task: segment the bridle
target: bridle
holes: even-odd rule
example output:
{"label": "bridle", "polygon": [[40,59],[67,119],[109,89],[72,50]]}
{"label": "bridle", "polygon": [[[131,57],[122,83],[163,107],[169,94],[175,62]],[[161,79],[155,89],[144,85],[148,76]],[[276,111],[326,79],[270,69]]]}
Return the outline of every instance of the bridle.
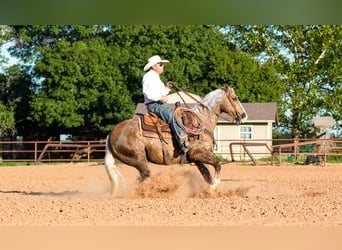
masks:
{"label": "bridle", "polygon": [[[190,108],[183,98],[179,93],[179,91],[183,92],[186,95],[195,101],[197,104],[202,106],[206,108],[216,115],[218,119],[220,116],[220,114],[219,114],[214,110],[210,107],[204,104],[200,101],[198,100],[186,91],[175,84],[173,83],[172,82],[173,88],[177,94],[181,99],[185,105],[188,109]],[[233,100],[235,99],[229,96],[231,95],[227,95],[227,91],[230,91],[229,94],[233,92],[234,91],[230,88],[225,88],[225,96],[228,100],[231,105],[234,109],[236,116],[238,116],[237,113],[235,106],[233,102],[237,100]],[[213,149],[217,149],[217,145],[213,132],[210,131],[205,128],[203,128],[203,131],[209,135],[212,138],[213,142]],[[229,121],[231,121],[223,117],[220,117],[223,119]]]}
{"label": "bridle", "polygon": [[204,104],[200,101],[198,100],[186,91],[173,83],[172,84],[174,89],[178,96],[180,97],[187,108],[190,108],[183,98],[179,93],[179,91],[183,92],[186,95],[192,99],[198,104],[206,108],[212,112],[218,117],[220,117],[220,114],[219,114],[214,110],[208,106]]}
{"label": "bridle", "polygon": [[234,102],[236,102],[238,99],[238,97],[236,96],[232,98],[230,95],[231,93],[235,93],[233,89],[231,88],[229,88],[225,91],[229,91],[229,95],[226,95],[226,97],[230,103],[234,110],[236,118],[237,117],[239,116]]}

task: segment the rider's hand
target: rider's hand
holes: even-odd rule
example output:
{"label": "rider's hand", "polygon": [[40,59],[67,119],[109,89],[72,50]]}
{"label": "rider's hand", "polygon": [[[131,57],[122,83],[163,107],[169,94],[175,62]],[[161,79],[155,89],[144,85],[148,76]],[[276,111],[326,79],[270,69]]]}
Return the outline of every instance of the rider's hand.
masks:
{"label": "rider's hand", "polygon": [[168,99],[168,97],[166,96],[161,96],[160,101],[167,103]]}
{"label": "rider's hand", "polygon": [[173,88],[173,82],[172,81],[168,81],[167,83],[167,87],[170,89]]}

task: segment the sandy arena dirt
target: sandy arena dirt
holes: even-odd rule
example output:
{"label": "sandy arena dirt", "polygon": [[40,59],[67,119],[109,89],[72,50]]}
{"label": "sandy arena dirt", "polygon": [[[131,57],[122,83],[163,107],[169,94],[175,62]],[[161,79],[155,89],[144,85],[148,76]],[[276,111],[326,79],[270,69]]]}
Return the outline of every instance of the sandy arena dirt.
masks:
{"label": "sandy arena dirt", "polygon": [[161,166],[151,164],[152,177],[142,184],[137,183],[138,173],[134,168],[124,165],[118,166],[126,180],[127,192],[118,198],[110,198],[110,184],[103,164],[94,163],[68,163],[61,165],[52,165],[0,167],[0,226],[10,226],[70,225],[91,226],[95,225],[110,226],[255,226],[263,225],[328,226],[342,226],[342,167],[337,164],[322,166],[273,166],[267,165],[253,166],[231,163],[223,164],[221,176],[222,180],[216,191],[210,191],[194,165],[183,165]]}

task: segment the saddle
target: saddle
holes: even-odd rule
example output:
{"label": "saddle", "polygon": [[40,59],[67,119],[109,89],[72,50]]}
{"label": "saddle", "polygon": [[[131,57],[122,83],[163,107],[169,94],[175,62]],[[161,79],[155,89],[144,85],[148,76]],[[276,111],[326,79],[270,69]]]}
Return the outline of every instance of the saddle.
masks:
{"label": "saddle", "polygon": [[168,152],[167,152],[165,144],[168,144],[165,138],[172,138],[170,125],[165,121],[158,117],[155,113],[151,112],[140,117],[141,131],[143,136],[148,137],[157,138],[158,136],[160,140],[162,143],[162,150],[164,158],[164,162],[165,164],[169,164],[171,160],[171,158]]}
{"label": "saddle", "polygon": [[[141,131],[142,135],[146,137],[159,138],[162,143],[162,149],[164,157],[164,161],[167,165],[170,162],[171,158],[168,153],[164,145],[169,143],[165,140],[166,138],[171,139],[172,135],[170,125],[165,121],[160,118],[153,112],[148,112],[150,113],[144,115],[140,117]],[[189,110],[179,107],[177,107],[174,114],[174,118],[178,124],[182,124],[186,132],[190,135],[199,135],[202,131],[202,127],[200,119],[196,116]],[[181,162],[184,163],[186,159],[185,160],[186,155],[182,153],[181,158]]]}
{"label": "saddle", "polygon": [[155,113],[151,112],[148,112],[150,113],[143,116],[142,115],[142,120],[141,125],[142,123],[142,129],[146,131],[161,133],[162,132],[170,132],[171,134],[171,130],[169,124],[165,121],[158,117]]}
{"label": "saddle", "polygon": [[[150,113],[144,115],[140,117],[141,123],[141,127],[144,135],[150,137],[151,137],[151,134],[158,134],[159,137],[164,137],[171,138],[171,129],[169,124],[165,121],[160,118],[153,112],[148,112]],[[178,124],[182,126],[189,135],[199,135],[202,131],[203,127],[202,122],[191,110],[185,108],[179,107],[175,109],[174,118]]]}

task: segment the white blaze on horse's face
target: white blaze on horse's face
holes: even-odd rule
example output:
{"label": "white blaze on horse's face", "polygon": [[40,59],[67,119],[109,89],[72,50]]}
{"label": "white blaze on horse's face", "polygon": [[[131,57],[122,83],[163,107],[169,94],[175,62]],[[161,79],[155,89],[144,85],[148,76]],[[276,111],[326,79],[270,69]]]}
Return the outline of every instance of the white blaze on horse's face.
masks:
{"label": "white blaze on horse's face", "polygon": [[229,109],[223,111],[225,112],[231,116],[234,120],[234,121],[238,123],[242,123],[246,121],[248,117],[246,112],[240,101],[235,93],[234,89],[230,88],[228,88],[225,84],[224,88],[226,95],[228,101],[227,104],[229,107]]}

